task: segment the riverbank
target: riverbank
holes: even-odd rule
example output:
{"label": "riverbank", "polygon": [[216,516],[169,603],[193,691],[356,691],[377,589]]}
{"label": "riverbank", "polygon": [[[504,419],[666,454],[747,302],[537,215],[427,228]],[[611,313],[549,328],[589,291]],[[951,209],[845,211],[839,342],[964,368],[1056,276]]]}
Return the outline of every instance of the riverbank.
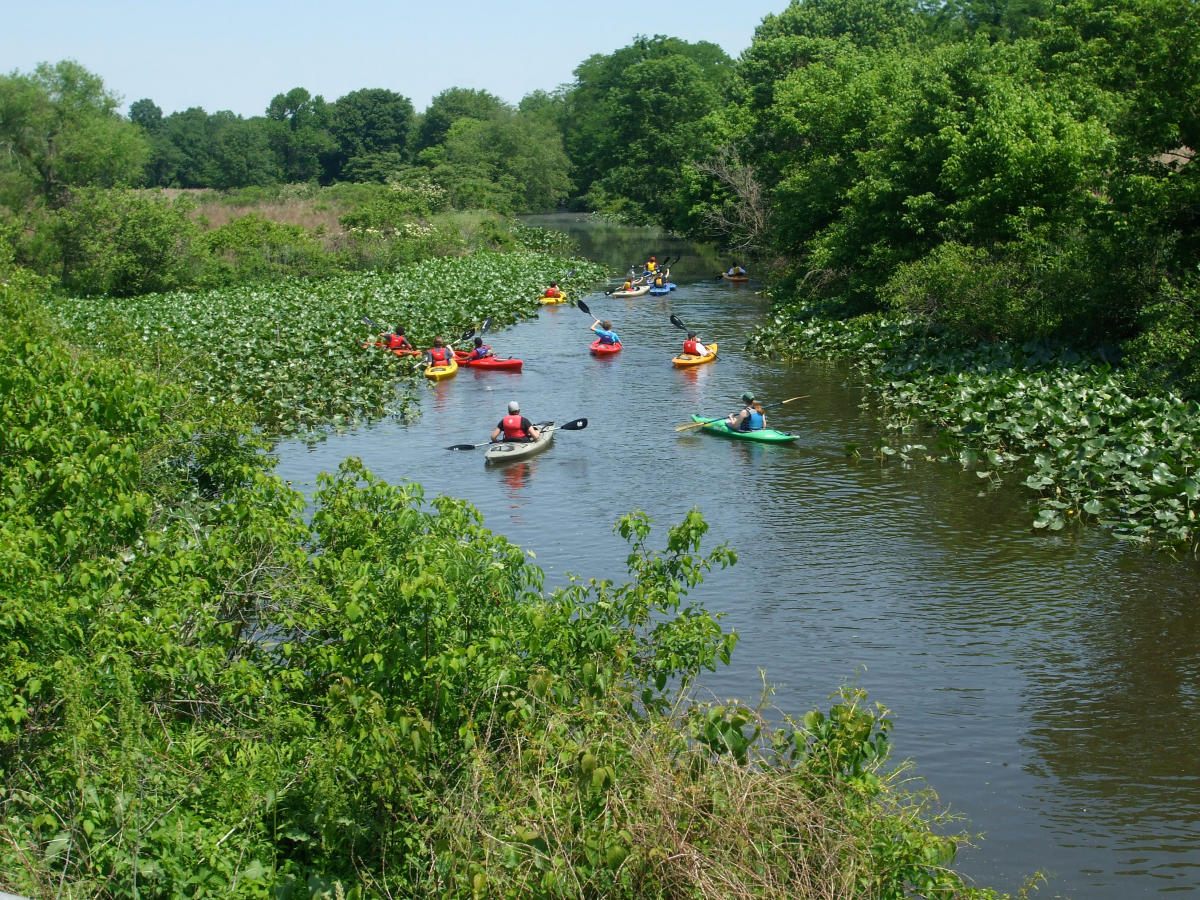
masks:
{"label": "riverbank", "polygon": [[815,308],[778,306],[749,342],[753,352],[775,358],[850,359],[863,375],[872,403],[878,407],[891,438],[872,448],[848,447],[846,451],[912,463],[922,459],[954,463],[975,471],[986,486],[1015,481],[1033,493],[1031,528],[1055,531],[1096,523],[1122,539],[1193,556],[1200,552],[1200,406],[1169,393],[1147,397],[1128,376],[1095,358],[1087,358],[1070,349],[1040,343],[963,346],[919,329],[913,320],[877,314],[846,320],[823,318]]}

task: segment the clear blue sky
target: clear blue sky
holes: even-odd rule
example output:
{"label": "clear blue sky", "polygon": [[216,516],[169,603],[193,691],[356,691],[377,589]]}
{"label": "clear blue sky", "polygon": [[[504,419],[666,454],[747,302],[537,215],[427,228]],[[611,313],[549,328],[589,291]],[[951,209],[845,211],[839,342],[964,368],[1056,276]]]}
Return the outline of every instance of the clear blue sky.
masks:
{"label": "clear blue sky", "polygon": [[736,58],[748,45],[763,16],[785,10],[789,0],[660,0],[654,3],[623,0],[554,3],[549,0],[503,3],[476,0],[368,0],[271,2],[267,0],[213,0],[205,3],[135,0],[38,0],[12,2],[0,16],[0,71],[28,73],[39,63],[75,59],[122,98],[122,112],[137,100],[148,96],[167,114],[198,105],[210,113],[226,109],[245,116],[261,115],[273,96],[299,86],[330,101],[359,88],[387,88],[408,97],[420,112],[439,91],[455,86],[488,90],[512,104],[534,89],[551,90],[572,80],[577,63],[596,53],[607,54],[630,43],[636,35],[664,34],[690,41],[711,41]]}

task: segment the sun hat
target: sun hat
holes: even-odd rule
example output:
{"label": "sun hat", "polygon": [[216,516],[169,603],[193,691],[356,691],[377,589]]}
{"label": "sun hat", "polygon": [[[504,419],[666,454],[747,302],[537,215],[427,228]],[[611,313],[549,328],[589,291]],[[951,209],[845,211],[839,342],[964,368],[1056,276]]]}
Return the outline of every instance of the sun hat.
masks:
{"label": "sun hat", "polygon": [[509,413],[515,413],[520,411],[519,403],[515,400],[509,402],[508,407]]}

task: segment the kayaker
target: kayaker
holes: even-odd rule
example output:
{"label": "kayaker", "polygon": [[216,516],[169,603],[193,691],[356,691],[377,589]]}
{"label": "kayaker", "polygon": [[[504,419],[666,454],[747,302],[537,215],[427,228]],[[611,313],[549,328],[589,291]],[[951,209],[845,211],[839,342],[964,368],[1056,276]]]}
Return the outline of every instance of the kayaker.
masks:
{"label": "kayaker", "polygon": [[657,268],[656,258],[652,255],[649,260],[645,265],[645,270],[650,273],[654,273]]}
{"label": "kayaker", "polygon": [[505,441],[524,441],[531,442],[539,439],[540,433],[535,425],[527,418],[521,415],[519,403],[515,400],[508,403],[508,414],[501,419],[491,436],[492,442],[497,442],[502,434]]}
{"label": "kayaker", "polygon": [[447,366],[454,357],[450,348],[446,347],[442,338],[438,337],[433,340],[433,347],[425,353],[426,362],[430,366]]}
{"label": "kayaker", "polygon": [[710,352],[706,344],[699,338],[695,332],[689,331],[686,339],[683,344],[683,354],[701,357],[710,356]]}
{"label": "kayaker", "polygon": [[734,264],[728,271],[727,274],[731,277],[742,277],[747,274],[745,269],[739,265]]}
{"label": "kayaker", "polygon": [[474,347],[466,356],[466,361],[472,361],[482,359],[493,356],[493,351],[489,346],[483,343],[482,337],[474,337]]}
{"label": "kayaker", "polygon": [[556,281],[552,281],[549,286],[545,291],[544,296],[547,298],[559,298],[563,296],[563,291],[558,286]]}
{"label": "kayaker", "polygon": [[761,430],[766,427],[765,408],[756,399],[753,393],[748,391],[742,395],[743,407],[725,420],[728,427],[732,430],[747,432]]}
{"label": "kayaker", "polygon": [[598,319],[593,324],[591,329],[599,338],[601,344],[615,344],[620,343],[620,339],[616,332],[612,330],[612,325],[611,321],[607,320],[602,321]]}
{"label": "kayaker", "polygon": [[394,333],[381,333],[381,342],[384,347],[389,350],[395,350],[399,349],[408,350],[414,349],[405,335],[405,330],[398,327]]}

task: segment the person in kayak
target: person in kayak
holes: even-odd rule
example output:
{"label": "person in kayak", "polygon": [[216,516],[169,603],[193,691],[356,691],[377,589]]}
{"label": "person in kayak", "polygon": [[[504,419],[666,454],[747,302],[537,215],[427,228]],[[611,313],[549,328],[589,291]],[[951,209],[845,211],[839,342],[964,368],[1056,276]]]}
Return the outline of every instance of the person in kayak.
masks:
{"label": "person in kayak", "polygon": [[689,331],[686,339],[683,344],[683,354],[701,357],[705,357],[711,354],[706,344],[699,338],[695,332]]}
{"label": "person in kayak", "polygon": [[652,255],[647,262],[644,267],[647,272],[652,273],[656,271],[657,267],[656,258]]}
{"label": "person in kayak", "polygon": [[766,427],[765,408],[755,398],[752,392],[747,391],[742,396],[743,407],[728,417],[725,421],[731,430],[746,432],[761,430]]}
{"label": "person in kayak", "polygon": [[616,344],[620,343],[620,339],[616,332],[612,330],[612,325],[611,321],[607,320],[602,321],[598,319],[593,324],[591,329],[599,338],[601,344]]}
{"label": "person in kayak", "polygon": [[453,353],[449,347],[446,347],[442,338],[438,337],[433,340],[433,347],[425,353],[427,365],[432,366],[448,366],[450,361],[454,359]]}
{"label": "person in kayak", "polygon": [[497,442],[503,434],[503,440],[513,442],[520,441],[531,442],[536,440],[540,437],[540,433],[535,425],[527,418],[521,415],[519,403],[515,400],[508,403],[508,414],[501,419],[491,436],[492,442]]}
{"label": "person in kayak", "polygon": [[412,350],[413,348],[405,335],[405,330],[398,327],[394,333],[381,333],[381,342],[384,347],[389,350]]}
{"label": "person in kayak", "polygon": [[743,277],[747,275],[747,273],[745,269],[739,265],[734,264],[726,274],[730,277]]}
{"label": "person in kayak", "polygon": [[544,295],[547,298],[559,298],[564,296],[564,292],[559,288],[556,281],[552,281],[549,287],[545,290]]}
{"label": "person in kayak", "polygon": [[477,336],[474,340],[474,347],[469,352],[466,357],[467,362],[486,358],[494,355],[492,349],[487,345],[483,343],[483,338]]}

